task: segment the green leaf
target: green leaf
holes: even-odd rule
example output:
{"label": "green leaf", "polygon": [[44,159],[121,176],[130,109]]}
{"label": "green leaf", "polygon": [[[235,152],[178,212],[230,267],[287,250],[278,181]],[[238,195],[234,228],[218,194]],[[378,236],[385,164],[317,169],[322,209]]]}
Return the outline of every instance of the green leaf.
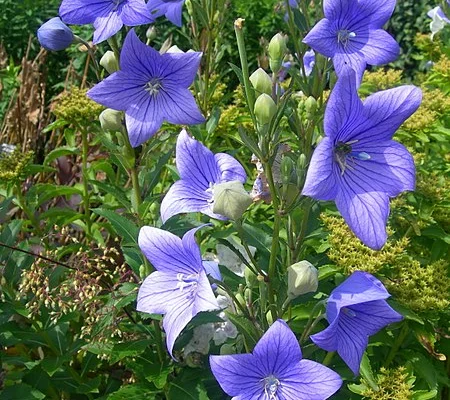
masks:
{"label": "green leaf", "polygon": [[111,224],[115,231],[123,240],[123,244],[130,244],[137,245],[137,239],[139,231],[139,227],[135,223],[131,221],[127,218],[119,214],[114,211],[100,208],[98,208],[91,210],[95,213],[107,219]]}
{"label": "green leaf", "polygon": [[243,334],[247,342],[248,347],[253,348],[261,337],[260,333],[258,331],[252,323],[246,318],[229,312],[225,312],[230,321],[235,325],[239,332]]}
{"label": "green leaf", "polygon": [[148,348],[152,343],[152,341],[147,339],[142,339],[137,341],[126,343],[120,343],[113,346],[111,353],[111,363],[115,363],[126,357],[131,356],[136,356],[144,352],[146,348]]}
{"label": "green leaf", "polygon": [[364,353],[361,364],[360,369],[360,374],[374,391],[378,391],[379,389],[370,364],[370,361],[366,353]]}
{"label": "green leaf", "polygon": [[423,390],[415,391],[412,397],[412,400],[421,400],[436,399],[438,393],[436,389],[429,391]]}
{"label": "green leaf", "polygon": [[51,151],[45,158],[43,162],[43,165],[48,165],[56,159],[62,156],[69,155],[79,154],[80,150],[76,147],[65,146],[61,146]]}
{"label": "green leaf", "polygon": [[127,385],[122,387],[117,391],[111,394],[107,398],[107,400],[154,400],[156,397],[157,391],[152,391],[150,385],[140,384],[133,384],[131,385]]}
{"label": "green leaf", "polygon": [[403,318],[410,320],[415,321],[424,326],[424,322],[422,318],[417,314],[416,313],[405,306],[399,303],[394,300],[389,299],[389,304],[399,313],[405,317]]}
{"label": "green leaf", "polygon": [[12,386],[9,386],[3,389],[0,393],[0,400],[15,400],[13,399],[22,400],[29,400],[44,399],[46,396],[41,392],[24,383],[17,383]]}
{"label": "green leaf", "polygon": [[90,183],[96,186],[104,192],[110,194],[116,199],[118,203],[124,207],[129,211],[131,210],[131,204],[124,190],[118,186],[94,180],[89,180]]}

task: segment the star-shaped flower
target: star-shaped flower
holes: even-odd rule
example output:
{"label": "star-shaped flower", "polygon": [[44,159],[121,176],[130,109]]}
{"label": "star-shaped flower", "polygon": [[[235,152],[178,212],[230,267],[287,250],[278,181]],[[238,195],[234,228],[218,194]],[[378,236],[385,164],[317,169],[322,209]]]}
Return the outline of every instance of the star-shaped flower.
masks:
{"label": "star-shaped flower", "polygon": [[235,400],[249,400],[258,399],[265,400],[288,399],[321,400],[327,399],[341,387],[342,381],[339,375],[330,369],[316,362],[303,359],[299,344],[294,334],[283,320],[277,320],[273,324],[258,342],[254,349],[252,354],[244,354],[216,356],[210,356],[210,365],[213,373],[223,390]]}
{"label": "star-shaped flower", "polygon": [[338,209],[351,229],[362,242],[373,249],[381,249],[387,240],[386,224],[389,213],[389,199],[404,191],[415,190],[415,170],[412,156],[403,145],[391,140],[393,135],[398,128],[418,107],[421,101],[421,90],[409,85],[378,92],[361,101],[357,94],[356,79],[354,71],[347,67],[342,73],[331,94],[325,111],[324,126],[325,136],[315,150],[311,160],[302,194],[320,200],[334,200]]}
{"label": "star-shaped flower", "polygon": [[[166,339],[168,351],[171,356],[176,339],[192,318],[199,312],[217,310],[219,306],[208,279],[202,260],[199,248],[195,240],[195,233],[199,228],[190,229],[181,239],[170,232],[147,226],[140,229],[138,241],[141,250],[156,270],[146,278],[139,289],[137,303],[137,310],[148,313],[165,314],[163,321],[163,327],[166,333]],[[210,263],[207,268],[211,268]]]}
{"label": "star-shaped flower", "polygon": [[246,174],[244,169],[239,162],[229,155],[224,153],[220,153],[214,154],[201,143],[189,136],[186,130],[182,130],[177,139],[176,152],[176,165],[181,179],[173,184],[164,198],[161,205],[161,216],[163,223],[174,215],[181,213],[196,212],[200,212],[217,219],[226,219],[221,215],[213,213],[214,200],[213,191],[215,185],[227,182],[236,181],[245,183],[246,179]]}
{"label": "star-shaped flower", "polygon": [[112,36],[120,30],[123,25],[132,26],[137,26],[151,22],[155,19],[150,15],[144,0],[63,0],[60,7],[59,12],[61,18],[65,23],[82,25],[83,24],[93,24],[95,29],[93,41],[96,45]]}
{"label": "star-shaped flower", "polygon": [[132,146],[137,147],[154,135],[164,121],[176,124],[196,124],[205,122],[188,87],[193,83],[202,56],[201,52],[171,53],[161,54],[151,47],[147,46],[139,40],[133,29],[127,34],[120,58],[120,70],[114,73],[88,91],[88,96],[95,101],[109,108],[125,112],[126,125]]}
{"label": "star-shaped flower", "polygon": [[185,0],[148,0],[147,6],[152,16],[155,18],[165,15],[167,19],[177,26],[182,26],[182,10]]}
{"label": "star-shaped flower", "polygon": [[345,64],[352,67],[357,73],[358,79],[362,77],[366,64],[373,65],[385,64],[393,61],[398,57],[400,49],[398,43],[382,28],[392,14],[395,7],[396,0],[323,0],[325,18],[319,21],[302,41],[318,52],[328,57],[332,58],[336,72],[339,77]]}
{"label": "star-shaped flower", "polygon": [[332,291],[327,303],[326,316],[330,325],[323,331],[311,336],[311,338],[316,345],[327,351],[337,351],[338,353],[355,375],[359,374],[360,365],[363,354],[368,344],[368,338],[389,324],[400,321],[403,317],[391,308],[385,300],[391,296],[380,281],[370,274],[362,271],[356,271],[341,284]]}

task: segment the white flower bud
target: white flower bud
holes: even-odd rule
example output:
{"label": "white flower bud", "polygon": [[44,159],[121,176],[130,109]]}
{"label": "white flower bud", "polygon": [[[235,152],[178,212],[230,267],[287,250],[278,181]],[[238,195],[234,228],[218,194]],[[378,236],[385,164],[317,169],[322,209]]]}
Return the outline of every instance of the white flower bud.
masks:
{"label": "white flower bud", "polygon": [[266,93],[267,95],[271,95],[272,91],[272,81],[268,74],[261,68],[258,68],[249,78],[253,86],[258,93],[259,94]]}
{"label": "white flower bud", "polygon": [[102,129],[104,130],[117,131],[121,131],[123,127],[123,112],[107,108],[99,115],[99,119]]}
{"label": "white flower bud", "polygon": [[240,181],[232,181],[214,185],[213,189],[213,196],[214,200],[213,211],[214,213],[222,215],[231,219],[236,220],[240,218],[248,207],[252,202],[252,199]]}
{"label": "white flower bud", "polygon": [[263,125],[269,124],[276,113],[277,107],[272,97],[264,93],[259,96],[255,102],[254,111],[258,124]]}
{"label": "white flower bud", "polygon": [[304,260],[292,265],[287,269],[288,273],[288,298],[293,299],[304,294],[317,291],[318,285],[318,270],[309,262]]}
{"label": "white flower bud", "polygon": [[119,65],[116,57],[113,51],[108,50],[105,53],[102,57],[100,61],[100,65],[110,74],[111,74],[119,70]]}

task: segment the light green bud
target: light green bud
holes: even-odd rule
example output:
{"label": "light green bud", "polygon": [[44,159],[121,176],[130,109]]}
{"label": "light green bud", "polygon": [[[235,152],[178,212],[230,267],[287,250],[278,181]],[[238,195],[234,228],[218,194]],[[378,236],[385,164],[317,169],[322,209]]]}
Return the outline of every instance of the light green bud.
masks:
{"label": "light green bud", "polygon": [[290,157],[286,156],[284,156],[281,161],[281,170],[282,180],[284,184],[288,184],[291,180],[292,174],[294,170],[295,166],[293,161]]}
{"label": "light green bud", "polygon": [[266,319],[268,323],[269,327],[270,326],[272,325],[274,321],[273,320],[272,312],[270,310],[266,312]]}
{"label": "light green bud", "polygon": [[157,36],[157,31],[155,27],[154,26],[150,26],[147,30],[146,32],[146,36],[149,41],[150,41],[154,40]]}
{"label": "light green bud", "polygon": [[99,114],[99,119],[102,129],[106,131],[121,131],[123,128],[123,112],[107,108]]}
{"label": "light green bud", "polygon": [[299,157],[297,161],[297,169],[300,170],[304,170],[306,168],[307,164],[307,162],[306,155],[302,153]]}
{"label": "light green bud", "polygon": [[286,39],[282,34],[278,33],[271,40],[268,47],[269,60],[270,68],[274,73],[278,73],[281,68],[284,57],[287,52]]}
{"label": "light green bud", "polygon": [[318,271],[309,261],[303,260],[288,267],[288,298],[293,299],[304,294],[317,291],[318,285]]}
{"label": "light green bud", "polygon": [[236,349],[234,345],[225,343],[220,348],[220,355],[227,355],[236,354]]}
{"label": "light green bud", "polygon": [[[236,298],[236,299],[240,305],[244,308],[246,308],[246,304],[245,300],[243,296],[239,291],[238,294],[237,292],[235,296]],[[239,313],[239,309],[238,307],[238,311]]]}
{"label": "light green bud", "polygon": [[266,93],[267,95],[271,95],[272,91],[272,81],[268,74],[261,68],[258,68],[249,78],[253,86],[259,95],[259,94]]}
{"label": "light green bud", "polygon": [[252,288],[256,282],[257,278],[257,276],[250,268],[246,267],[245,266],[244,274],[245,280],[247,287]]}
{"label": "light green bud", "polygon": [[110,74],[111,74],[119,70],[119,66],[118,61],[113,51],[108,50],[105,53],[102,57],[100,61],[100,65]]}
{"label": "light green bud", "polygon": [[317,110],[317,102],[315,98],[311,96],[310,96],[306,99],[305,103],[305,107],[306,113],[308,119],[312,119],[314,116]]}
{"label": "light green bud", "polygon": [[186,0],[185,3],[185,5],[189,15],[192,16],[194,15],[193,9],[193,5],[191,0]]}
{"label": "light green bud", "polygon": [[139,276],[141,279],[145,279],[147,275],[146,274],[146,267],[143,265],[142,264],[139,268]]}
{"label": "light green bud", "polygon": [[240,181],[232,181],[214,185],[213,190],[213,197],[214,201],[213,208],[213,212],[235,220],[239,219],[253,201],[251,197],[245,189],[243,185]]}
{"label": "light green bud", "polygon": [[270,123],[277,111],[277,107],[273,99],[267,94],[264,93],[259,96],[255,102],[254,109],[255,116],[258,123],[262,126]]}

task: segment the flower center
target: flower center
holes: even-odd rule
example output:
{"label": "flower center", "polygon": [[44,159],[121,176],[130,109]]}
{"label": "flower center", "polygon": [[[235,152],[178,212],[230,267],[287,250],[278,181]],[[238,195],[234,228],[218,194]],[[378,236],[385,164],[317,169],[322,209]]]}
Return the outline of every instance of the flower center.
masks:
{"label": "flower center", "polygon": [[281,385],[279,380],[273,375],[269,375],[268,377],[264,378],[264,389],[266,397],[266,400],[277,400],[277,396],[276,393],[279,386]]}
{"label": "flower center", "polygon": [[356,33],[345,29],[341,30],[338,30],[337,35],[337,37],[338,43],[342,44],[344,48],[347,46],[350,40],[351,39],[356,37]]}
{"label": "flower center", "polygon": [[370,160],[371,156],[365,152],[356,152],[352,150],[352,145],[358,142],[358,140],[354,140],[347,142],[338,142],[334,150],[335,157],[338,164],[341,170],[341,175],[343,175],[346,168],[349,167],[348,160],[352,160],[354,164],[355,159],[363,161]]}
{"label": "flower center", "polygon": [[210,197],[207,201],[211,206],[212,208],[212,204],[214,203],[214,197],[213,193],[215,183],[209,182],[209,186],[205,191]]}
{"label": "flower center", "polygon": [[161,79],[157,78],[152,78],[150,81],[145,84],[145,89],[150,95],[151,96],[156,96],[162,87],[162,84]]}
{"label": "flower center", "polygon": [[181,293],[185,290],[189,292],[187,296],[190,298],[194,297],[197,291],[198,282],[199,276],[198,274],[187,274],[179,273],[178,272],[177,277],[178,282],[176,286],[180,289]]}

